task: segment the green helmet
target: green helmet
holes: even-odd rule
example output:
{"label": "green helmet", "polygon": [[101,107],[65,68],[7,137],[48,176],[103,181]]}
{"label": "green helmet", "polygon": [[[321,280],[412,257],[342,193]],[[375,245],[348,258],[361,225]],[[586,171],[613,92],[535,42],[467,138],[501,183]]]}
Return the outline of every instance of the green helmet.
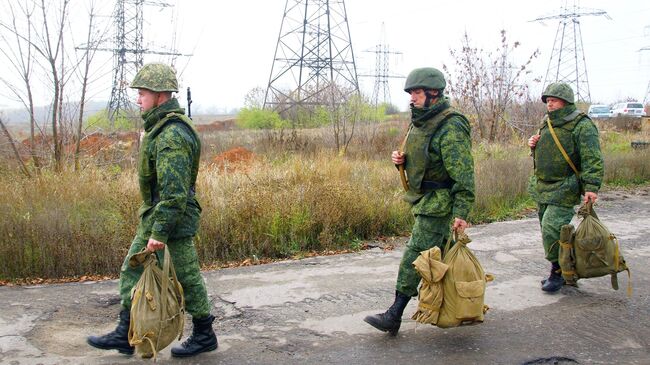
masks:
{"label": "green helmet", "polygon": [[178,92],[178,86],[175,71],[172,67],[161,63],[150,63],[143,66],[136,74],[130,86],[131,88],[146,89],[156,92]]}
{"label": "green helmet", "polygon": [[407,93],[414,89],[430,89],[441,90],[446,87],[446,82],[442,73],[438,69],[427,67],[423,68],[418,68],[411,71],[406,80],[404,89]]}
{"label": "green helmet", "polygon": [[552,83],[548,85],[543,93],[541,98],[544,104],[546,102],[546,98],[550,96],[561,99],[565,101],[570,104],[574,104],[574,94],[572,88],[567,83],[561,82],[555,82],[557,83]]}

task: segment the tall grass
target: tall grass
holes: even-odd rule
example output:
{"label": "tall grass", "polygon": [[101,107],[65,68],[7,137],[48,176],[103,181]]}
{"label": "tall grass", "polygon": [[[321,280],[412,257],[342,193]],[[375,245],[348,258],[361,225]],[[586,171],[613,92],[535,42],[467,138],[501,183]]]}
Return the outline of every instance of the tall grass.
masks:
{"label": "tall grass", "polygon": [[[196,242],[201,260],[205,265],[248,258],[283,258],[305,251],[355,247],[359,240],[385,235],[407,234],[412,222],[408,205],[401,200],[402,193],[397,172],[388,159],[391,150],[400,143],[403,135],[402,123],[360,126],[348,157],[339,157],[332,151],[326,130],[301,131],[298,135],[266,135],[263,131],[250,134],[229,132],[204,139],[205,157],[199,176],[197,193],[203,208],[201,227]],[[132,168],[119,169],[89,168],[80,173],[65,172],[60,174],[44,173],[32,179],[27,179],[5,165],[0,165],[0,272],[0,279],[74,276],[91,274],[116,275],[135,232],[139,199],[136,175]],[[512,146],[476,144],[474,148],[477,202],[470,218],[472,222],[485,222],[517,216],[522,209],[534,206],[526,191],[528,178],[532,171],[532,162],[522,142]],[[636,151],[626,146],[634,136],[604,134],[603,140],[606,162],[606,183],[612,185],[647,184],[650,180],[650,151]],[[212,155],[226,148],[214,146],[226,141],[228,135],[233,138],[227,144],[233,146],[245,141],[259,156],[245,169],[224,172],[209,164]]]}

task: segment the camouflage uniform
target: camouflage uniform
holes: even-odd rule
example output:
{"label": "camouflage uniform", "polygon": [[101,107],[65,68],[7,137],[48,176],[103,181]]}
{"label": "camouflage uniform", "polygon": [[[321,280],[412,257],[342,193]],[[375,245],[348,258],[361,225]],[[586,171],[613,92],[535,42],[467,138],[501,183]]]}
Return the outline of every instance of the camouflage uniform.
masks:
{"label": "camouflage uniform", "polygon": [[417,295],[417,290],[420,279],[412,264],[421,252],[437,246],[443,249],[450,232],[452,219],[457,217],[466,220],[475,199],[474,186],[474,167],[471,149],[470,124],[464,116],[452,110],[446,97],[441,97],[436,103],[427,108],[412,108],[412,120],[405,147],[405,169],[409,179],[409,190],[403,198],[412,205],[411,211],[414,215],[415,219],[411,237],[405,249],[399,269],[396,287],[397,291],[411,297]]}
{"label": "camouflage uniform", "polygon": [[[604,172],[604,164],[599,143],[598,130],[589,117],[578,111],[573,103],[573,93],[567,84],[551,84],[543,96],[544,102],[546,96],[555,96],[568,102],[563,108],[547,113],[540,126],[540,137],[533,151],[535,171],[529,186],[529,192],[538,205],[538,211],[546,259],[554,264],[558,261],[560,228],[565,224],[569,224],[574,214],[574,206],[580,203],[580,195],[585,192],[598,192],[602,183]],[[580,178],[578,178],[561,153],[554,141],[546,121],[550,121],[561,144],[580,173]],[[552,93],[554,85],[565,86],[571,94],[565,95]]]}
{"label": "camouflage uniform", "polygon": [[145,132],[140,152],[139,183],[143,202],[139,210],[140,221],[133,241],[121,269],[120,282],[120,294],[124,308],[131,308],[131,289],[138,281],[142,272],[142,267],[130,268],[128,262],[131,255],[140,251],[146,246],[149,238],[166,243],[169,247],[178,278],[184,290],[186,309],[193,317],[201,318],[209,315],[210,307],[204,283],[200,273],[198,259],[193,239],[198,229],[201,208],[194,194],[201,149],[200,139],[176,99],[171,99],[165,103],[142,114]]}

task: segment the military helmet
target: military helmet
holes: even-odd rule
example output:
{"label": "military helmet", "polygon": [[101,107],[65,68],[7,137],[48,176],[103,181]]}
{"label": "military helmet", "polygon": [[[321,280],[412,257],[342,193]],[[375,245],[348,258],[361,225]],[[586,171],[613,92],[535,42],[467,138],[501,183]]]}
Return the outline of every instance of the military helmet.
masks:
{"label": "military helmet", "polygon": [[442,72],[434,68],[427,67],[423,68],[418,68],[411,71],[406,80],[404,89],[407,93],[415,89],[432,89],[441,90],[446,87],[446,82],[442,73]]}
{"label": "military helmet", "polygon": [[170,66],[160,63],[150,63],[143,66],[136,74],[130,86],[131,88],[146,89],[156,92],[178,92],[178,83],[176,77],[175,70]]}
{"label": "military helmet", "polygon": [[557,83],[552,83],[548,85],[543,93],[541,98],[544,104],[546,102],[546,98],[550,96],[561,99],[565,101],[570,104],[574,104],[574,94],[572,88],[567,83],[561,82],[555,82]]}

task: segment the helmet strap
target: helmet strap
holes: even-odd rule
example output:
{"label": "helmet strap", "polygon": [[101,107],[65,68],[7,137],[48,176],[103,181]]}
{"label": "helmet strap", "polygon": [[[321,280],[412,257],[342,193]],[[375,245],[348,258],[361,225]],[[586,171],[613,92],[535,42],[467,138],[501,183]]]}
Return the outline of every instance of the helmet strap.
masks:
{"label": "helmet strap", "polygon": [[424,105],[425,108],[429,108],[431,105],[432,100],[436,98],[438,96],[433,95],[433,93],[431,89],[425,89],[424,92],[426,97]]}

